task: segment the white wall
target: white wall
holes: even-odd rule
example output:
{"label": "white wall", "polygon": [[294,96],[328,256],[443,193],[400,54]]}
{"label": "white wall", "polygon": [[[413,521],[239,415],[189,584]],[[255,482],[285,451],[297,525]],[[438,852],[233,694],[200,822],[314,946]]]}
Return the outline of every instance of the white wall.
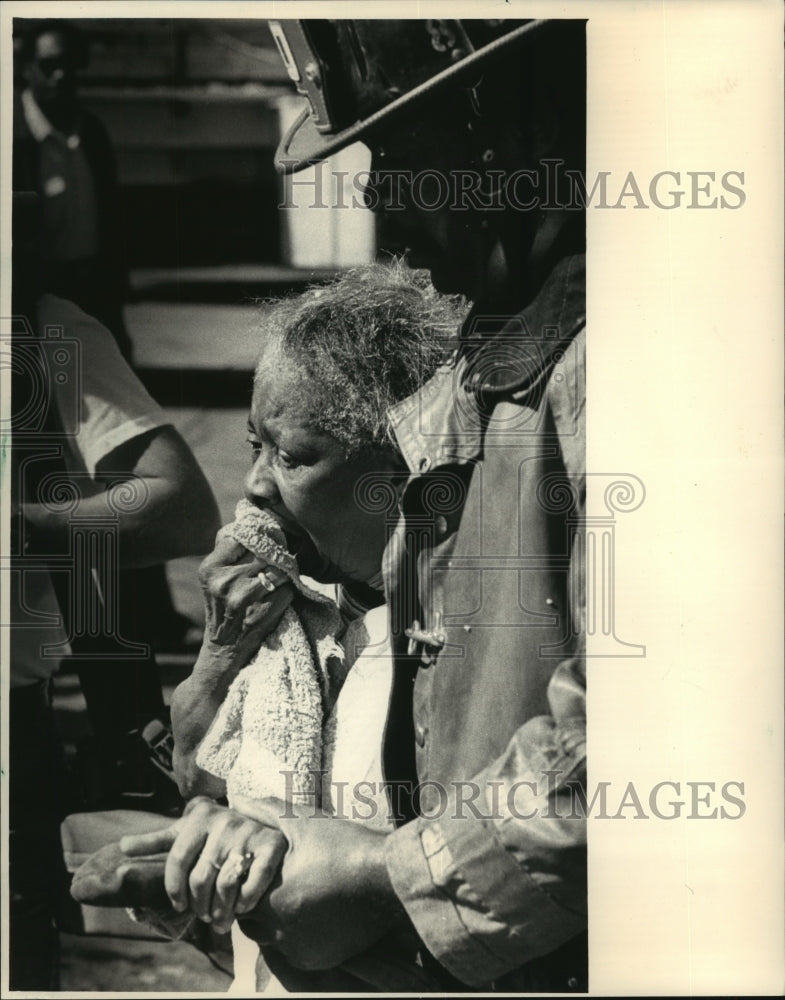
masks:
{"label": "white wall", "polygon": [[[357,174],[370,167],[370,153],[364,145],[358,143],[334,155],[323,163],[281,180],[282,201],[284,244],[284,262],[297,267],[331,266],[342,267],[365,263],[374,259],[376,250],[374,213],[356,203],[362,199],[353,182]],[[285,97],[278,102],[280,127],[282,136],[303,108],[302,97]]]}

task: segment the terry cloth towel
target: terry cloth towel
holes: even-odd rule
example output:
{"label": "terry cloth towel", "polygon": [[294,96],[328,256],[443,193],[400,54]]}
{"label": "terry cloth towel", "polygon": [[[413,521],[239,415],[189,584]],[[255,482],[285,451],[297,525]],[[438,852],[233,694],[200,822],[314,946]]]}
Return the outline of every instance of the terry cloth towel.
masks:
{"label": "terry cloth towel", "polygon": [[237,505],[234,522],[221,530],[263,561],[284,571],[299,592],[274,632],[265,639],[254,660],[239,672],[230,689],[196,755],[199,767],[225,780],[230,804],[237,795],[258,798],[273,796],[309,806],[321,804],[320,772],[323,758],[322,724],[335,701],[345,675],[343,650],[336,638],[343,624],[335,602],[305,585],[300,578],[296,560],[287,549],[284,533],[275,518],[242,499]]}

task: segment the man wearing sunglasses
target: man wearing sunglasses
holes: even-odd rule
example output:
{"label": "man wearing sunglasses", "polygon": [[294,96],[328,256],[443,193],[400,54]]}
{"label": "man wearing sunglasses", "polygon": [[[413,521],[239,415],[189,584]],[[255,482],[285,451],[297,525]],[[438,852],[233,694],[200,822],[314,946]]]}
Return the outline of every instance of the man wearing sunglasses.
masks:
{"label": "man wearing sunglasses", "polygon": [[88,46],[76,26],[62,20],[35,20],[20,34],[21,90],[14,117],[13,190],[38,191],[42,208],[40,246],[46,271],[45,284],[51,292],[69,299],[102,322],[114,336],[126,359],[130,361],[131,347],[122,314],[126,274],[120,253],[118,197],[114,154],[104,125],[80,101],[77,90],[78,74],[88,63]]}

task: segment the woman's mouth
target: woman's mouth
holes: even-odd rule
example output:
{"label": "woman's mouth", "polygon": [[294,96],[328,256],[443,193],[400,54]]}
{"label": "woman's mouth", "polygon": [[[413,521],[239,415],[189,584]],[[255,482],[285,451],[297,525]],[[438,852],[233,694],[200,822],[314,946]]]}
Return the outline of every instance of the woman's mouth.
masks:
{"label": "woman's mouth", "polygon": [[283,509],[278,506],[259,503],[249,497],[251,503],[275,517],[283,530],[288,534],[298,537],[303,537],[306,533],[298,523]]}
{"label": "woman's mouth", "polygon": [[279,522],[286,533],[299,538],[304,537],[306,533],[300,525],[296,522],[286,513],[271,507],[271,511]]}

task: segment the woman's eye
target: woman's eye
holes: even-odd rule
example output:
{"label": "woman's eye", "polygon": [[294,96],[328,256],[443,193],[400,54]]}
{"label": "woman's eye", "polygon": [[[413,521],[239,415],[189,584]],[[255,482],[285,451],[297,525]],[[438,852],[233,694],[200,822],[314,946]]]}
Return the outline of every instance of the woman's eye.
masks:
{"label": "woman's eye", "polygon": [[279,449],[277,455],[278,460],[283,467],[287,469],[293,469],[299,467],[302,463],[285,452]]}
{"label": "woman's eye", "polygon": [[[301,467],[304,463],[300,460],[295,458],[279,448],[272,445],[271,449],[274,457],[274,461],[283,468],[289,470]],[[246,438],[247,444],[251,447],[253,463],[257,461],[261,455],[264,447],[260,441],[250,438]]]}

